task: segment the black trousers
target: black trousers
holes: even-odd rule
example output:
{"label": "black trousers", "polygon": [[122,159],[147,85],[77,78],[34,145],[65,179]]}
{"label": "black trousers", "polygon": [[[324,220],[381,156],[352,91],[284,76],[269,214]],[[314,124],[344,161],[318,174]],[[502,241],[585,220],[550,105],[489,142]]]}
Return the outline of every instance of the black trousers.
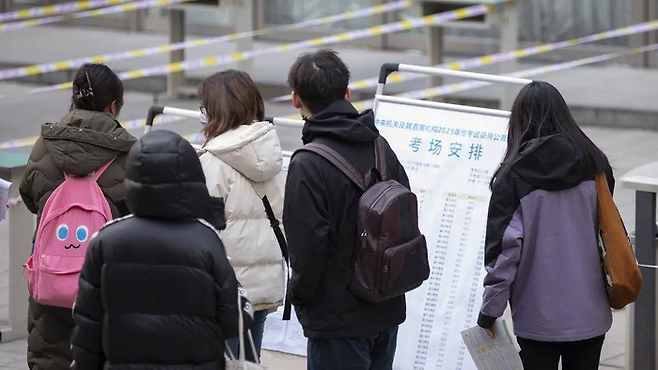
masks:
{"label": "black trousers", "polygon": [[517,338],[521,350],[520,355],[525,370],[557,370],[560,357],[562,360],[562,370],[598,370],[599,366],[601,352],[605,335],[581,341],[569,342],[544,342],[525,339],[521,338]]}
{"label": "black trousers", "polygon": [[357,338],[337,339],[315,339],[309,338],[307,348],[307,362],[308,370],[391,370],[393,363],[397,342],[398,327],[370,336]]}

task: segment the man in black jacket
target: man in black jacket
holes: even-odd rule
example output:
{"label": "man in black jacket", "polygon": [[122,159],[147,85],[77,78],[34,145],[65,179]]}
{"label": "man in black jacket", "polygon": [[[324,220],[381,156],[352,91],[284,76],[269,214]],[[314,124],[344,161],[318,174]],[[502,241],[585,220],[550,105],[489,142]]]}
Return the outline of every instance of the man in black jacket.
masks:
{"label": "man in black jacket", "polygon": [[[173,131],[156,130],[142,137],[132,148],[127,158],[126,185],[126,203],[132,215],[114,221],[103,227],[90,243],[79,281],[79,292],[74,309],[73,368],[83,370],[120,369],[224,369],[224,339],[238,336],[238,282],[216,231],[205,219],[222,225],[221,220],[213,220],[213,203],[207,190],[201,165],[192,146]],[[251,306],[242,296],[249,326]]]}
{"label": "man in black jacket", "polygon": [[[291,258],[292,276],[289,286],[289,295],[308,339],[308,370],[391,370],[396,346],[398,325],[405,321],[406,312],[405,297],[401,296],[378,303],[372,303],[353,296],[348,289],[348,276],[336,259],[341,259],[343,267],[353,265],[357,230],[357,205],[362,192],[337,168],[316,153],[300,152],[295,154],[290,163],[287,177],[283,219]],[[350,73],[343,61],[332,50],[322,50],[314,53],[301,55],[290,69],[288,82],[293,90],[293,104],[306,120],[302,133],[303,144],[314,142],[326,144],[339,153],[364,175],[374,166],[374,140],[380,135],[374,124],[374,114],[370,109],[360,114],[349,102],[350,92],[348,88]],[[386,157],[387,169],[391,178],[409,188],[407,175],[395,154],[387,144]]]}

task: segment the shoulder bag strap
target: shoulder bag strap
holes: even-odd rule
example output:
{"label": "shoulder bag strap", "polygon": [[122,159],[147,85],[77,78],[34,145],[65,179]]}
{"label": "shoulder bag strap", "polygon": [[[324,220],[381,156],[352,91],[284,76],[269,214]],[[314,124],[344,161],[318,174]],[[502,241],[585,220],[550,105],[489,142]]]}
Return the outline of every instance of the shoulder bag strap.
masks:
{"label": "shoulder bag strap", "polygon": [[[276,217],[269,201],[266,195],[263,195],[262,200],[266,213],[279,245],[286,264],[286,282],[289,283],[290,279],[290,266],[287,242],[283,233],[280,227],[280,223]],[[286,291],[284,302],[284,307],[283,320],[286,321],[291,319],[291,304],[289,296]]]}

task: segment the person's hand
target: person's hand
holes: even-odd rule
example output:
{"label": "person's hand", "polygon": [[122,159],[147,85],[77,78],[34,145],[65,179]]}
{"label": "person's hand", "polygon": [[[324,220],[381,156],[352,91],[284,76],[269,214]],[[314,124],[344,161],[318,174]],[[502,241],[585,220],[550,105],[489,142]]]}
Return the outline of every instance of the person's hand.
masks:
{"label": "person's hand", "polygon": [[494,334],[493,328],[489,328],[491,329],[483,329],[488,336],[493,340],[495,339],[495,332]]}

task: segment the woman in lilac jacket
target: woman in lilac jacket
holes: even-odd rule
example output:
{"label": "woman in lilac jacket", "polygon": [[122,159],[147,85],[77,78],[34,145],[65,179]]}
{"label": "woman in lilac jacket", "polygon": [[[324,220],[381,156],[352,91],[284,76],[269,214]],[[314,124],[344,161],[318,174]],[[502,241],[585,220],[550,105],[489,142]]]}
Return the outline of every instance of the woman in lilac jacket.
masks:
{"label": "woman in lilac jacket", "polygon": [[513,106],[509,123],[507,152],[491,183],[492,194],[488,214],[485,248],[485,267],[484,296],[477,324],[493,335],[491,329],[496,319],[502,316],[509,300],[516,334],[521,350],[520,354],[525,370],[557,370],[561,358],[564,370],[597,370],[604,337],[612,323],[612,313],[607,298],[597,242],[597,197],[594,176],[606,173],[611,192],[615,186],[612,171],[606,156],[585,134],[575,122],[566,103],[556,88],[545,82],[532,82],[521,90]]}

